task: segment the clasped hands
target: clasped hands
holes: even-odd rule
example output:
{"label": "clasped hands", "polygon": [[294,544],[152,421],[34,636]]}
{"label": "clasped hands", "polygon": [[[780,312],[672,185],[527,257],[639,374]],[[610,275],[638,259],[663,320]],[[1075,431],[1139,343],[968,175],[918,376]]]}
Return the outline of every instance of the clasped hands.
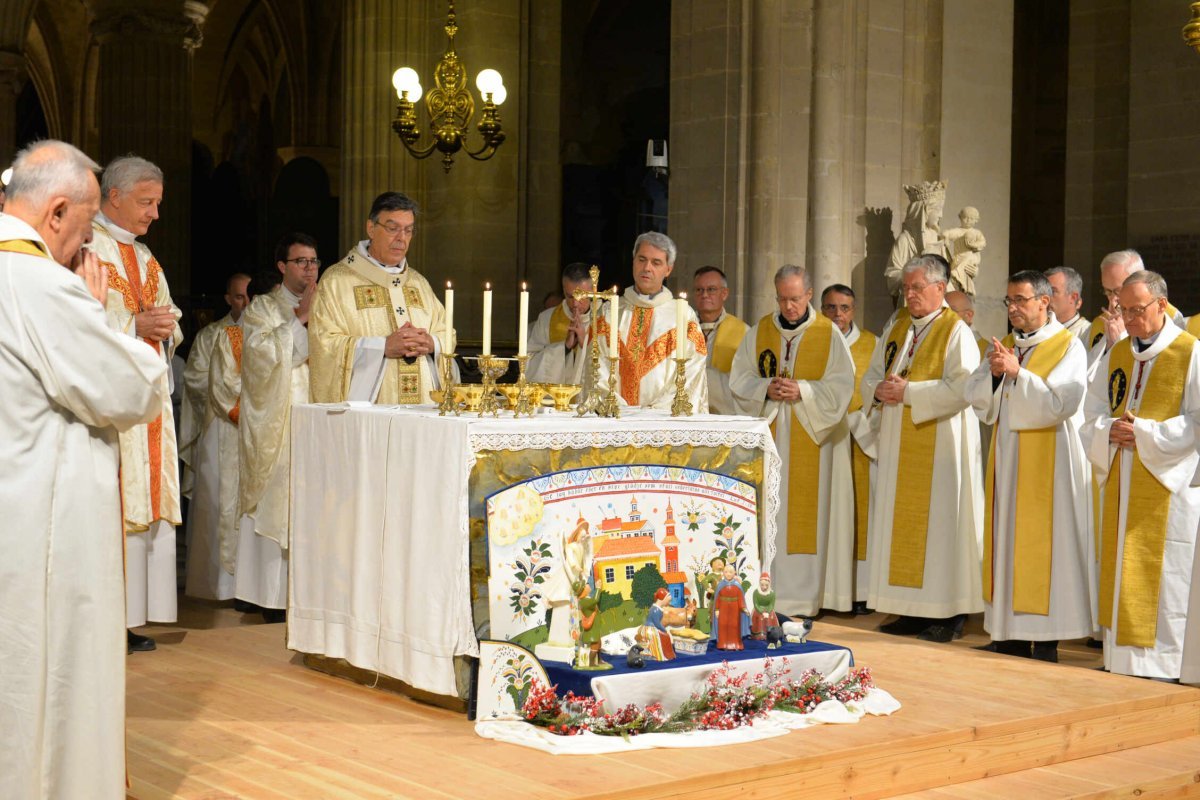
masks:
{"label": "clasped hands", "polygon": [[767,396],[769,400],[780,402],[792,402],[800,400],[799,382],[789,378],[773,377],[767,387]]}
{"label": "clasped hands", "polygon": [[385,338],[385,357],[392,358],[409,358],[431,354],[434,349],[434,342],[432,337],[426,329],[417,327],[406,321],[404,325]]}
{"label": "clasped hands", "polygon": [[1110,427],[1109,440],[1111,444],[1124,449],[1135,449],[1134,424],[1136,418],[1132,412],[1126,410],[1123,415],[1115,420]]}
{"label": "clasped hands", "polygon": [[904,394],[909,381],[905,378],[896,374],[890,374],[876,386],[874,394],[876,400],[887,405],[899,405],[904,403]]}
{"label": "clasped hands", "polygon": [[1103,319],[1107,347],[1110,348],[1125,335],[1126,329],[1123,318],[1120,312],[1114,313],[1105,308],[1101,310],[1100,314]]}
{"label": "clasped hands", "polygon": [[995,377],[1001,377],[1016,378],[1020,370],[1020,364],[1013,350],[1009,349],[998,338],[992,337],[992,349],[988,351],[987,357],[991,374]]}
{"label": "clasped hands", "polygon": [[572,319],[565,338],[564,345],[566,350],[570,351],[583,344],[587,341],[587,325],[581,313]]}

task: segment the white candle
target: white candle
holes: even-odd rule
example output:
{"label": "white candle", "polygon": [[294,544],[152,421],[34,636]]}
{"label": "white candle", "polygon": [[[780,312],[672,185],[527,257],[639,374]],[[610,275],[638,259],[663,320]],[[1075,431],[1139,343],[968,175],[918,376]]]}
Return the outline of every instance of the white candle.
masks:
{"label": "white candle", "polygon": [[527,351],[528,318],[529,296],[526,283],[523,281],[519,301],[519,320],[518,343],[518,356],[527,356]]}
{"label": "white candle", "polygon": [[444,304],[445,306],[445,328],[443,340],[443,352],[448,354],[453,352],[453,345],[452,341],[454,326],[453,328],[454,306],[454,293],[451,282],[447,281]]}
{"label": "white candle", "polygon": [[490,282],[485,283],[485,290],[483,296],[483,328],[482,355],[491,355],[491,332],[492,310],[492,292],[490,288]]}
{"label": "white candle", "polygon": [[619,321],[617,287],[613,286],[613,295],[609,302],[609,336],[608,345],[610,358],[619,357],[619,332],[618,327]]}
{"label": "white candle", "polygon": [[680,293],[676,299],[676,358],[683,358],[685,352],[688,318],[688,305],[685,293]]}

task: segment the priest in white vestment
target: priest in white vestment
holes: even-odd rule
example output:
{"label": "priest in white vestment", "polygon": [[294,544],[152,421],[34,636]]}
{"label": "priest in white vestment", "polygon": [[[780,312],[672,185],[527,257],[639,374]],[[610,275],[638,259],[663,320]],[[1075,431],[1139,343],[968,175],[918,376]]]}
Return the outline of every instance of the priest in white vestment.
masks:
{"label": "priest in white vestment", "polygon": [[1101,361],[1086,396],[1083,440],[1097,480],[1105,488],[1100,520],[1099,587],[1099,622],[1103,630],[1104,666],[1111,672],[1172,680],[1181,678],[1197,527],[1200,522],[1200,487],[1194,485],[1198,465],[1197,430],[1200,425],[1200,344],[1170,320],[1166,283],[1159,274],[1141,269],[1127,276],[1117,296],[1127,336],[1116,343]]}
{"label": "priest in white vestment", "polygon": [[1086,337],[1092,322],[1081,315],[1083,285],[1082,276],[1074,269],[1064,266],[1057,266],[1047,270],[1043,274],[1049,280],[1053,293],[1051,297],[1050,310],[1058,321],[1073,335],[1077,337],[1084,346],[1086,352],[1089,346]]}
{"label": "priest in white vestment", "polygon": [[275,247],[276,267],[283,281],[271,291],[253,298],[243,317],[240,406],[238,416],[240,466],[239,479],[239,532],[235,553],[235,594],[245,610],[261,609],[267,621],[282,621],[287,604],[290,495],[290,407],[310,402],[309,338],[307,334],[319,266],[316,240],[304,233],[285,235]]}
{"label": "priest in white vestment", "polygon": [[856,297],[852,288],[843,284],[831,284],[822,292],[821,311],[841,332],[849,349],[855,370],[854,389],[846,415],[846,424],[851,434],[851,453],[854,495],[854,596],[853,609],[856,614],[864,615],[872,612],[868,605],[870,563],[868,541],[868,522],[870,498],[873,492],[876,478],[876,432],[862,402],[860,387],[877,343],[877,336],[855,324]]}
{"label": "priest in white vestment", "polygon": [[311,353],[311,393],[313,402],[326,403],[360,400],[382,404],[430,404],[430,391],[440,386],[438,356],[448,342],[452,353],[455,343],[453,332],[448,330],[445,309],[425,278],[407,263],[407,253],[415,230],[416,202],[399,192],[385,192],[373,201],[366,227],[367,237],[322,275],[314,302],[309,334]]}
{"label": "priest in white vestment", "polygon": [[851,435],[844,418],[854,390],[854,363],[840,330],[813,308],[811,279],[801,267],[786,265],[777,270],[774,281],[779,311],[762,317],[744,336],[732,362],[730,389],[744,411],[770,420],[781,461],[778,529],[784,546],[778,548],[771,570],[778,606],[786,613],[814,616],[821,607],[849,612],[853,601],[854,554],[853,483],[851,460]]}
{"label": "priest in white vestment", "polygon": [[[137,241],[157,218],[163,195],[163,173],[156,165],[136,156],[115,158],[105,169],[101,180],[102,206],[94,222],[92,249],[107,270],[109,279],[108,314],[110,327],[151,345],[168,366],[183,334],[178,324],[181,313],[173,303],[164,272],[147,246]],[[176,528],[181,522],[176,436],[169,373],[163,382],[168,395],[161,416],[147,424],[137,426],[121,434],[121,482],[126,535],[127,627],[134,628],[150,622],[175,622],[177,613]],[[154,650],[154,640],[130,632],[131,650]]]}
{"label": "priest in white vestment", "polygon": [[574,298],[575,291],[592,291],[592,286],[587,263],[574,262],[564,267],[561,279],[563,302],[543,311],[529,328],[528,347],[527,381],[535,383],[583,385],[585,367],[589,361],[588,351],[591,297]]}
{"label": "priest in white vestment", "polygon": [[239,323],[242,316],[239,309],[238,319],[218,331],[211,352],[204,431],[196,448],[196,479],[194,496],[189,507],[185,592],[188,596],[221,601],[235,598],[235,562],[238,540],[239,516],[239,460],[240,372],[244,333]]}
{"label": "priest in white vestment", "polygon": [[985,359],[966,382],[966,395],[980,419],[994,428],[985,475],[985,510],[983,568],[984,629],[992,636],[992,651],[1056,662],[1058,640],[1085,637],[1093,631],[1091,548],[1090,543],[1090,473],[1080,437],[1087,372],[1086,351],[1078,337],[1056,321],[1050,310],[1052,286],[1045,276],[1038,271],[1023,271],[1010,275],[1005,302],[1013,332],[1002,341],[993,339]]}
{"label": "priest in white vestment", "polygon": [[878,434],[878,472],[869,518],[869,544],[872,567],[867,604],[879,611],[901,615],[900,619],[880,627],[882,631],[895,634],[916,633],[923,639],[945,642],[960,635],[965,614],[982,611],[980,563],[983,506],[978,419],[971,413],[963,393],[966,380],[981,361],[971,329],[944,303],[948,265],[937,255],[916,256],[903,269],[903,291],[908,304],[881,335],[861,387],[862,398]]}
{"label": "priest in white vestment", "polygon": [[[77,149],[60,142],[42,141],[16,154],[5,213],[0,215],[0,383],[5,389],[0,415],[0,506],[5,518],[0,530],[0,633],[3,673],[0,689],[0,798],[125,798],[125,619],[118,433],[159,416],[165,397],[166,362],[146,344],[110,330],[105,316],[107,276],[95,257],[78,249],[91,237],[91,221],[99,207],[98,166]],[[74,264],[78,275],[59,264]]]}
{"label": "priest in white vestment", "polygon": [[[704,414],[709,411],[706,375],[707,344],[700,330],[696,314],[686,303],[678,304],[663,284],[673,270],[677,253],[676,244],[665,234],[650,231],[637,236],[633,250],[633,286],[628,287],[618,301],[619,401],[622,405],[648,407],[670,412],[675,397],[677,368],[675,358],[678,351],[684,359],[684,385],[693,405],[693,413]],[[604,315],[598,324],[602,352],[599,371],[599,385],[606,392],[610,365],[608,354],[608,303],[601,310]],[[686,314],[684,341],[677,351],[677,313]],[[595,391],[589,385],[585,391]]]}
{"label": "priest in white vestment", "polygon": [[[227,327],[237,322],[249,301],[247,292],[250,276],[236,272],[228,278],[224,299],[230,310],[228,314],[198,331],[191,344],[183,374],[183,389],[179,425],[179,457],[184,466],[180,480],[180,494],[192,500],[195,480],[196,448],[205,428],[208,402],[209,358],[218,335]],[[188,534],[189,546],[192,535],[189,508]]]}
{"label": "priest in white vestment", "polygon": [[710,413],[735,415],[741,412],[730,388],[730,375],[733,358],[748,328],[746,323],[726,311],[725,307],[729,294],[727,279],[724,272],[715,266],[702,266],[693,275],[692,300],[707,347],[706,378]]}
{"label": "priest in white vestment", "polygon": [[[1089,350],[1089,380],[1093,377],[1101,360],[1116,343],[1127,336],[1125,321],[1120,313],[1119,294],[1125,280],[1129,275],[1145,269],[1143,260],[1137,250],[1127,249],[1106,254],[1100,264],[1100,280],[1106,304],[1105,308],[1092,321],[1084,337],[1084,341]],[[1169,302],[1166,307],[1166,316],[1182,329],[1186,328],[1186,318]]]}

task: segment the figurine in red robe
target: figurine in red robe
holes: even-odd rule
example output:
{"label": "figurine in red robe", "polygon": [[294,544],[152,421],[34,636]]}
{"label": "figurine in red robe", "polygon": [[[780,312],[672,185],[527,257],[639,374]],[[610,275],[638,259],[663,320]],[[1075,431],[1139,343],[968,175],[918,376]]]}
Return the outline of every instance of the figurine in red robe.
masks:
{"label": "figurine in red robe", "polygon": [[716,619],[713,629],[718,649],[729,650],[744,650],[742,639],[750,634],[745,596],[733,565],[727,564],[724,569],[722,579],[717,585],[713,603],[713,613]]}

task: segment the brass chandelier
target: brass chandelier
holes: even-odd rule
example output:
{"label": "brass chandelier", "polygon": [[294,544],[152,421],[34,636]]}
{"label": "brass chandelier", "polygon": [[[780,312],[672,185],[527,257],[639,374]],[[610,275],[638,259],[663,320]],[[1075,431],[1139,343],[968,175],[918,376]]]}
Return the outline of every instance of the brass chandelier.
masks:
{"label": "brass chandelier", "polygon": [[428,158],[435,150],[441,152],[444,169],[448,174],[453,164],[453,157],[460,149],[473,159],[481,161],[489,159],[506,138],[501,126],[498,108],[504,101],[507,93],[500,73],[493,69],[483,69],[476,78],[476,86],[483,100],[483,108],[477,127],[483,142],[474,150],[466,146],[468,127],[475,111],[475,102],[467,84],[466,71],[455,50],[454,39],[458,29],[453,0],[450,0],[446,26],[447,48],[434,70],[435,88],[425,96],[425,105],[429,115],[433,140],[426,145],[418,146],[421,133],[417,125],[415,103],[421,99],[423,91],[418,74],[410,67],[397,68],[391,80],[400,100],[392,127],[410,154],[419,159]]}
{"label": "brass chandelier", "polygon": [[1191,2],[1190,9],[1192,14],[1192,18],[1183,28],[1183,37],[1187,45],[1200,53],[1200,2]]}

